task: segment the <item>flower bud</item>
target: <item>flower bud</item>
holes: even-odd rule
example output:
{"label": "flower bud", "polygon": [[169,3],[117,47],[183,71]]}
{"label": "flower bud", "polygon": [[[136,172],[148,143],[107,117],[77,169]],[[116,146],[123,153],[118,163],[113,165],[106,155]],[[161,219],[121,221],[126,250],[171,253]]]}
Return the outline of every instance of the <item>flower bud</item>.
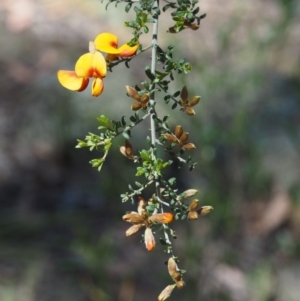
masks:
{"label": "flower bud", "polygon": [[155,240],[151,229],[150,228],[146,228],[145,232],[144,237],[146,248],[149,252],[153,251],[155,247]]}

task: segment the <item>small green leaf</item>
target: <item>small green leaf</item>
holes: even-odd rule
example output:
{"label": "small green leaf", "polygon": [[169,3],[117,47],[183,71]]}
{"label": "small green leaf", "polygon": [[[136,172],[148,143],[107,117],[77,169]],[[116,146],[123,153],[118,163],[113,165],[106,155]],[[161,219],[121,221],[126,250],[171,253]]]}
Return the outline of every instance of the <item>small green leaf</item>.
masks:
{"label": "small green leaf", "polygon": [[129,134],[127,132],[123,132],[122,135],[124,138],[129,140],[130,138]]}
{"label": "small green leaf", "polygon": [[168,245],[166,241],[164,240],[166,239],[160,238],[159,239],[160,243],[163,245]]}
{"label": "small green leaf", "polygon": [[125,12],[127,12],[128,13],[132,6],[132,3],[128,3],[125,8]]}

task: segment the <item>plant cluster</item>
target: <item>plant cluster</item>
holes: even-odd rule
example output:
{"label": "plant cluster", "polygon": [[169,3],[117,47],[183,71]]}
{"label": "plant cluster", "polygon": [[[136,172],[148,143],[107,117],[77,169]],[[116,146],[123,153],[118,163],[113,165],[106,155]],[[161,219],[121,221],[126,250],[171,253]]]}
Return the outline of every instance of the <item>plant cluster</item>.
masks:
{"label": "plant cluster", "polygon": [[[169,46],[164,50],[158,43],[158,21],[161,15],[170,11],[175,24],[166,30],[169,33],[177,33],[186,29],[197,30],[205,15],[199,15],[198,0],[183,0],[167,1],[161,6],[158,0],[110,0],[106,7],[114,3],[116,7],[125,3],[125,11],[135,10],[135,19],[124,23],[126,27],[131,28],[133,37],[128,43],[118,46],[118,38],[114,34],[105,32],[98,35],[95,40],[89,43],[89,52],[80,56],[73,71],[65,70],[58,71],[58,79],[62,86],[70,90],[80,92],[87,88],[90,80],[92,80],[91,92],[94,97],[102,94],[104,87],[104,79],[108,72],[123,62],[128,68],[130,61],[143,52],[151,50],[151,66],[145,66],[145,78],[134,86],[128,85],[123,90],[132,101],[131,105],[132,115],[128,117],[123,116],[117,121],[102,115],[97,118],[99,125],[97,134],[89,133],[84,140],[78,140],[77,148],[87,147],[91,150],[97,150],[103,155],[90,161],[91,165],[100,171],[117,136],[123,135],[124,145],[120,147],[120,153],[136,165],[136,177],[140,180],[128,185],[128,191],[121,194],[122,202],[131,201],[133,205],[137,203],[137,211],[128,212],[123,216],[123,220],[132,224],[126,232],[127,236],[133,235],[144,227],[142,238],[148,251],[153,251],[156,244],[155,236],[158,231],[163,234],[159,241],[169,258],[167,262],[168,272],[175,283],[166,287],[159,295],[158,300],[162,301],[168,298],[175,287],[182,288],[185,284],[182,276],[185,271],[179,268],[179,260],[173,249],[173,239],[177,237],[170,225],[173,221],[183,220],[194,221],[199,217],[207,214],[212,210],[212,206],[204,206],[200,207],[197,199],[188,200],[196,195],[199,190],[191,188],[179,193],[176,183],[176,177],[165,178],[165,169],[172,164],[185,165],[191,170],[195,169],[196,163],[192,161],[190,153],[197,148],[191,141],[189,133],[183,130],[180,124],[176,125],[174,129],[169,126],[170,115],[162,116],[156,106],[156,102],[163,102],[174,110],[179,109],[187,118],[196,115],[195,107],[199,102],[200,96],[193,96],[189,98],[187,86],[177,91],[169,92],[170,82],[174,80],[174,76],[181,73],[188,74],[191,70],[192,65],[183,58],[178,59],[173,55],[174,46]],[[132,129],[150,119],[151,137],[145,137],[145,149],[135,150]],[[139,41],[141,34],[148,34],[150,24],[152,28],[152,36],[150,45],[144,47]],[[142,195],[145,189],[152,186],[153,192],[146,201]],[[164,150],[168,159],[161,158],[158,154],[158,149]],[[102,53],[106,53],[105,58]]]}

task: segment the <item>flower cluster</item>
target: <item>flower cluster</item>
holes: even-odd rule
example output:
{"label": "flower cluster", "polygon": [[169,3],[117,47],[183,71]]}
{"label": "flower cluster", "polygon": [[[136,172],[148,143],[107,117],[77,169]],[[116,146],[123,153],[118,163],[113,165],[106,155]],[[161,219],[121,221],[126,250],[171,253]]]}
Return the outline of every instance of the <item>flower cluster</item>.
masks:
{"label": "flower cluster", "polygon": [[[115,60],[119,58],[125,58],[133,56],[136,52],[138,48],[138,44],[132,47],[127,44],[124,44],[118,48],[118,37],[110,33],[102,33],[97,36],[94,41],[89,42],[89,53],[82,54],[75,64],[75,70],[59,70],[57,74],[60,84],[67,89],[80,92],[86,89],[89,83],[89,79],[93,78],[92,89],[92,96],[98,96],[102,93],[104,88],[103,79],[106,75],[107,71],[107,62]],[[101,52],[108,53],[105,59]]]}
{"label": "flower cluster", "polygon": [[154,250],[155,246],[155,241],[153,233],[151,227],[154,224],[167,224],[173,221],[174,217],[172,213],[159,213],[149,216],[145,209],[147,204],[145,200],[141,197],[139,197],[138,212],[131,212],[126,214],[122,217],[124,221],[134,224],[126,231],[126,236],[129,236],[137,232],[140,228],[145,227],[144,240],[146,248],[150,252]]}

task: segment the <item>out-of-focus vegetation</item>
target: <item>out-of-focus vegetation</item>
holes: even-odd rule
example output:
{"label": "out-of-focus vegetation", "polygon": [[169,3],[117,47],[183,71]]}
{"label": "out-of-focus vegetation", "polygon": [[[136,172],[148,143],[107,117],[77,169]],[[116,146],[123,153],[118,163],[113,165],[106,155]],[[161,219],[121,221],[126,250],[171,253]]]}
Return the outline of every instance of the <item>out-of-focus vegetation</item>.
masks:
{"label": "out-of-focus vegetation", "polygon": [[[123,26],[124,21],[131,20],[129,15],[111,6],[107,13],[100,1],[9,0],[0,2],[0,279],[0,301],[7,301],[86,301],[104,301],[108,300],[129,301],[150,300],[171,281],[163,264],[166,259],[147,253],[139,242],[139,237],[125,238],[126,224],[120,220],[124,211],[133,209],[130,204],[120,204],[119,194],[126,190],[127,179],[133,176],[133,171],[124,157],[118,152],[122,139],[115,146],[100,175],[87,162],[98,155],[84,150],[75,150],[76,139],[82,139],[87,132],[97,132],[96,116],[103,114],[118,117],[130,109],[131,100],[125,96],[125,85],[132,85],[143,79],[144,71],[139,69],[139,60],[148,60],[148,53],[132,61],[130,70],[122,67],[105,79],[105,92],[98,98],[92,98],[89,92],[75,93],[65,90],[57,83],[56,74],[57,69],[71,69],[78,56],[87,51],[88,41],[101,31],[116,32],[122,40],[131,35]],[[191,139],[197,146],[194,156],[199,163],[198,168],[191,173],[174,167],[168,172],[177,178],[182,189],[199,188],[201,202],[216,208],[209,217],[192,223],[177,226],[177,233],[182,239],[175,245],[188,272],[185,277],[188,287],[173,294],[172,300],[264,301],[299,300],[300,245],[300,4],[295,0],[237,1],[200,0],[200,9],[208,15],[197,32],[184,31],[177,35],[169,35],[164,31],[173,24],[168,18],[160,23],[159,39],[170,42],[196,67],[184,81],[173,83],[178,90],[186,84],[191,95],[202,95],[196,116],[188,118],[178,113],[172,120],[174,126],[179,123],[190,132]],[[149,125],[145,125],[143,134],[147,133]],[[136,141],[135,149],[143,146]],[[162,109],[170,109],[161,103]]]}

